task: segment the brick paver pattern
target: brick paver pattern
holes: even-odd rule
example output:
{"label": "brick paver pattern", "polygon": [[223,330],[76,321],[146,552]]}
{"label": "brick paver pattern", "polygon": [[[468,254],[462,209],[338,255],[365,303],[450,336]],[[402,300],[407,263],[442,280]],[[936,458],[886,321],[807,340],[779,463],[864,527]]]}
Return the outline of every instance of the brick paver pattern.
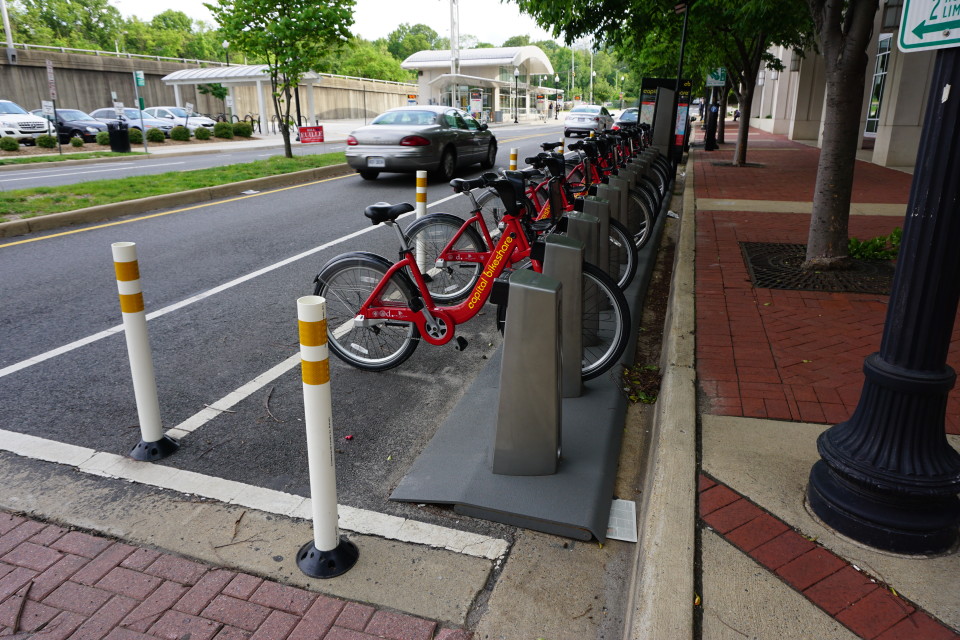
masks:
{"label": "brick paver pattern", "polygon": [[[849,419],[858,402],[863,381],[862,367],[865,357],[879,350],[889,296],[754,288],[740,249],[739,242],[806,243],[810,220],[808,214],[743,211],[713,211],[697,209],[696,265],[697,373],[707,412],[714,414],[833,424]],[[750,200],[812,201],[818,149],[752,130],[747,161],[764,167],[731,167],[733,144],[720,151],[699,154],[694,164],[696,197]],[[856,167],[853,202],[907,204],[911,175],[858,160]],[[850,215],[849,235],[863,239],[886,235],[903,223],[903,218],[892,216]],[[955,389],[948,398],[946,433],[960,434],[960,393]],[[948,361],[955,369],[960,362],[960,326],[955,325]],[[728,143],[736,134],[728,128]]]}
{"label": "brick paver pattern", "polygon": [[436,622],[327,596],[148,549],[139,548],[80,531],[70,530],[0,511],[0,635],[43,640],[145,640],[150,639],[189,640],[372,640],[379,637],[394,640],[470,640],[474,635],[464,630],[439,628]]}
{"label": "brick paver pattern", "polygon": [[709,476],[701,474],[699,478],[699,513],[702,524],[710,527],[721,536],[861,638],[881,640],[960,640],[960,635],[872,577],[860,571],[848,562],[790,528],[787,524],[765,511],[743,496]]}

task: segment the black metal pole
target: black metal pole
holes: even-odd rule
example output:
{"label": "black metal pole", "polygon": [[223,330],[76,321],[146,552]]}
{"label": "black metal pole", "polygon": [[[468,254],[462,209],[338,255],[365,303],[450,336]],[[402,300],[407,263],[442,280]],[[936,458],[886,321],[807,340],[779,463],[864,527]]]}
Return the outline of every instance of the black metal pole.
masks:
{"label": "black metal pole", "polygon": [[514,105],[514,114],[515,116],[514,123],[518,123],[518,103],[519,97],[518,84],[518,80],[519,76],[515,74],[515,82]]}
{"label": "black metal pole", "polygon": [[[683,5],[683,22],[676,83],[672,112],[672,122],[677,123],[677,114],[680,96],[683,63],[687,26],[690,4],[688,1],[677,4],[677,8]],[[680,156],[682,155],[682,145],[679,153],[675,154],[676,136],[674,130],[670,137],[669,151],[668,155],[674,167],[679,163]]]}
{"label": "black metal pole", "polygon": [[957,376],[946,360],[960,295],[960,179],[960,147],[957,143],[960,118],[960,47],[938,50],[895,275],[879,352],[868,357],[864,364],[865,380],[859,404],[850,419],[823,432],[817,442],[821,459],[811,469],[808,496],[813,511],[828,525],[844,535],[874,547],[907,554],[928,554],[946,551],[957,541],[960,518],[960,455],[946,442],[945,427],[947,396]]}

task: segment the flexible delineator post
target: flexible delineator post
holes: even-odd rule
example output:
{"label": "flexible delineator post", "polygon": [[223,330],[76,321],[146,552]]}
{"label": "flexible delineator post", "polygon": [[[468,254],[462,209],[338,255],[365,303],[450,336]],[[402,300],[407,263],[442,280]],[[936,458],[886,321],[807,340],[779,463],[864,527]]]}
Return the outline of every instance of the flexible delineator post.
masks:
{"label": "flexible delineator post", "polygon": [[[427,211],[427,171],[421,170],[416,171],[416,218],[418,219],[426,215]],[[433,265],[426,265],[425,241],[418,237],[416,248],[416,257],[417,263],[421,271],[427,271]]]}
{"label": "flexible delineator post", "polygon": [[159,460],[175,452],[179,446],[176,440],[164,435],[160,415],[157,390],[148,333],[135,242],[118,242],[111,245],[123,322],[142,439],[129,454],[134,459],[145,461]]}
{"label": "flexible delineator post", "polygon": [[517,170],[518,166],[518,160],[519,148],[511,148],[510,153],[509,170],[513,171]]}
{"label": "flexible delineator post", "polygon": [[311,494],[314,538],[300,549],[297,555],[297,563],[302,572],[311,577],[320,578],[332,578],[343,574],[354,566],[360,553],[353,543],[339,535],[330,384],[329,355],[327,340],[326,300],[319,296],[305,296],[297,299],[307,448]]}

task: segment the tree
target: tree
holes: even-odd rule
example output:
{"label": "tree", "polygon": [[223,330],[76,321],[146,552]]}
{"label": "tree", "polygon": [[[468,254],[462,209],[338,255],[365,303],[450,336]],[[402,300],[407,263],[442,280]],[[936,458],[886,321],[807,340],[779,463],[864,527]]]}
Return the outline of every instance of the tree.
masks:
{"label": "tree", "polygon": [[517,47],[526,46],[531,44],[531,39],[529,35],[517,35],[509,38],[503,42],[502,47]]}
{"label": "tree", "polygon": [[410,82],[415,80],[415,72],[401,68],[399,61],[391,55],[383,43],[372,43],[366,40],[357,38],[351,41],[347,47],[339,55],[328,58],[322,66],[315,70],[344,75],[402,82]]}
{"label": "tree", "polygon": [[92,0],[80,2],[76,0],[20,0],[19,7],[12,12],[12,19],[20,36],[24,41],[36,44],[102,50],[113,50],[122,35],[123,19],[118,10],[105,0]]}
{"label": "tree", "polygon": [[338,48],[351,37],[348,28],[352,25],[354,0],[342,0],[335,3],[315,3],[310,0],[217,0],[217,5],[205,4],[219,24],[226,39],[231,42],[231,46],[264,59],[271,84],[274,106],[279,117],[286,158],[291,158],[290,128],[291,92],[297,88],[304,74],[316,67],[331,48]]}
{"label": "tree", "polygon": [[401,62],[418,51],[445,48],[449,45],[440,46],[449,41],[440,38],[436,31],[424,24],[416,24],[412,26],[407,23],[403,23],[387,36],[387,49],[392,56]]}
{"label": "tree", "polygon": [[866,48],[872,36],[872,29],[878,5],[878,0],[807,0],[825,62],[826,84],[822,145],[818,167],[804,268],[812,269],[844,268],[849,262],[847,251],[849,210],[852,193],[855,160],[860,136],[860,117],[867,62]]}

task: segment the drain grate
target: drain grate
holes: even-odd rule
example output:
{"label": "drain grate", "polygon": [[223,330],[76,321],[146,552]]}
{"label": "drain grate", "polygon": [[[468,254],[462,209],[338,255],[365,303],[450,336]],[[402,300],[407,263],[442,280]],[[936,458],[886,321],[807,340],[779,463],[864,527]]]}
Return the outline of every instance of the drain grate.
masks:
{"label": "drain grate", "polygon": [[801,244],[741,242],[740,247],[752,282],[756,288],[883,294],[890,295],[894,268],[889,262],[854,260],[851,269],[839,271],[805,271],[800,268],[805,259],[806,246]]}

